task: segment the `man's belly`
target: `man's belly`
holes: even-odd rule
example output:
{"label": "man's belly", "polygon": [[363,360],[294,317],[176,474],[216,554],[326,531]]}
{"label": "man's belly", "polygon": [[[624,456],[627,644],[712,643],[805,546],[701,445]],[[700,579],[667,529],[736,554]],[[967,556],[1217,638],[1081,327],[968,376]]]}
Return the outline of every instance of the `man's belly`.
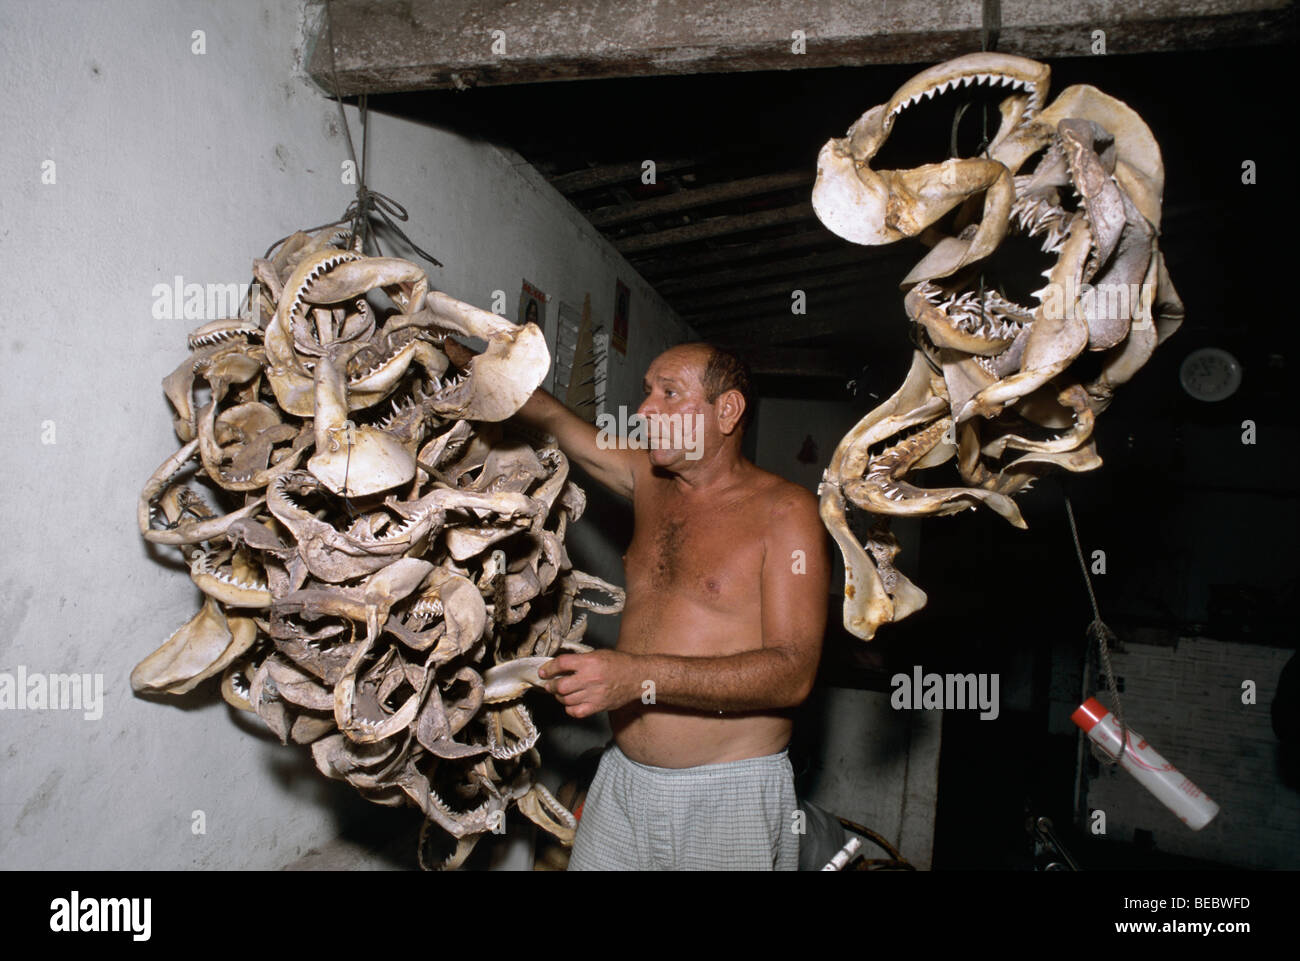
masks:
{"label": "man's belly", "polygon": [[[709,712],[658,704],[644,704],[639,698],[609,714],[615,742],[626,755],[636,761],[653,766],[682,768],[776,754],[787,746],[793,725],[787,712]],[[632,654],[660,654],[686,656],[724,656],[757,648],[762,626],[719,614],[687,601],[655,598],[653,602],[637,603],[630,597],[622,618],[617,649]]]}
{"label": "man's belly", "polygon": [[792,724],[788,717],[775,713],[746,713],[721,716],[661,705],[645,705],[636,701],[609,714],[616,744],[628,757],[643,764],[672,768],[692,767],[775,754],[785,748],[790,739]]}

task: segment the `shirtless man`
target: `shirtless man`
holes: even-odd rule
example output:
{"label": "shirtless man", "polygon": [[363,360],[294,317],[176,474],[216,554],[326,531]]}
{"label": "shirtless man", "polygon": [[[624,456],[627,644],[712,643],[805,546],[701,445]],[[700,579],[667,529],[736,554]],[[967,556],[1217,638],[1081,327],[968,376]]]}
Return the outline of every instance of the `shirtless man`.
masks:
{"label": "shirtless man", "polygon": [[789,712],[811,692],[825,629],[831,560],[815,496],[806,489],[757,467],[741,455],[741,440],[753,400],[747,374],[734,355],[699,343],[674,346],[654,360],[645,377],[639,414],[650,420],[681,414],[682,422],[702,426],[702,437],[665,435],[654,449],[601,449],[597,429],[539,388],[516,416],[525,423],[555,435],[561,450],[602,485],[633,502],[635,523],[633,540],[624,557],[627,596],[616,649],[557,656],[538,672],[569,715],[580,718],[608,710],[614,735],[584,804],[569,869],[796,869],[798,848],[792,770],[785,751],[793,729]]}

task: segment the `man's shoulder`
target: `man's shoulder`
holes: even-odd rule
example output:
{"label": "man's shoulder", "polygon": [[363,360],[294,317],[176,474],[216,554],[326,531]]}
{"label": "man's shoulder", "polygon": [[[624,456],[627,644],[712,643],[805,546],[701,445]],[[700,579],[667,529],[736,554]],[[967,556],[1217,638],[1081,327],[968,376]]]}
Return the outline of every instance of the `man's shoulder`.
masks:
{"label": "man's shoulder", "polygon": [[818,517],[818,500],[815,494],[801,485],[768,471],[755,467],[758,474],[755,482],[760,488],[762,500],[771,519],[792,519]]}
{"label": "man's shoulder", "polygon": [[[768,481],[764,498],[765,518],[760,528],[766,556],[775,557],[779,562],[778,567],[786,569],[787,558],[792,557],[791,551],[802,551],[806,557],[823,556],[829,536],[822,522],[817,496],[803,486],[776,475],[769,475],[772,479]],[[808,585],[810,589],[817,581],[809,580]]]}

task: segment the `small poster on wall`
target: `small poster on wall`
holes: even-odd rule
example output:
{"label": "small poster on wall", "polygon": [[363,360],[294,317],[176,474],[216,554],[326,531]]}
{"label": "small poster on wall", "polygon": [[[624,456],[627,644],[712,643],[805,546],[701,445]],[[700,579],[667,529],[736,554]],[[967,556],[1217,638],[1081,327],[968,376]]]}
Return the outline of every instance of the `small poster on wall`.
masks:
{"label": "small poster on wall", "polygon": [[544,333],[546,295],[525,279],[522,283],[522,290],[519,302],[518,324],[522,325],[528,323],[535,323]]}
{"label": "small poster on wall", "polygon": [[[521,326],[528,323],[534,323],[546,336],[546,309],[547,295],[524,278],[522,285],[518,311],[518,322]],[[553,435],[530,427],[512,417],[504,423],[504,432],[506,437],[520,439],[537,449],[554,446],[557,440]]]}
{"label": "small poster on wall", "polygon": [[621,281],[616,281],[616,289],[615,306],[610,343],[613,349],[625,356],[627,351],[629,321],[630,289]]}

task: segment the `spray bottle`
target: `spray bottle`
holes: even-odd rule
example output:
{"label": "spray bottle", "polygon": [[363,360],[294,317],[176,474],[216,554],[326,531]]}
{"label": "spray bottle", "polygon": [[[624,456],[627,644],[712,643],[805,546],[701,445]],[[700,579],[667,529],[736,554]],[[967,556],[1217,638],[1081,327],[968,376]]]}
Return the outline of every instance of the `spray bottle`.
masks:
{"label": "spray bottle", "polygon": [[[1193,830],[1200,830],[1218,814],[1219,807],[1173,766],[1150,747],[1142,736],[1129,727],[1127,745],[1119,763],[1159,800]],[[1089,698],[1072,715],[1072,721],[1084,731],[1090,739],[1111,757],[1119,756],[1121,741],[1121,728],[1116,718],[1096,698]]]}

